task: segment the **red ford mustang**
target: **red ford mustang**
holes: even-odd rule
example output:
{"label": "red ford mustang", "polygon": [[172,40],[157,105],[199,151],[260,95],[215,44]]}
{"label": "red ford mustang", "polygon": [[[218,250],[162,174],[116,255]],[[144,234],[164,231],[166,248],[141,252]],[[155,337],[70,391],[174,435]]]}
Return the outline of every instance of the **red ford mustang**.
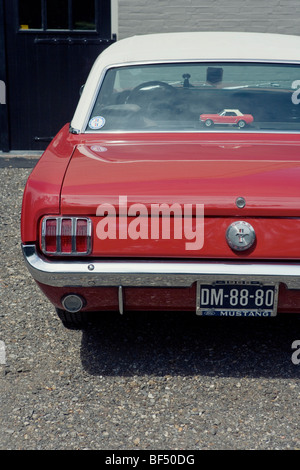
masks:
{"label": "red ford mustang", "polygon": [[254,120],[252,115],[248,114],[242,114],[239,110],[235,109],[225,109],[217,114],[204,114],[200,115],[200,121],[204,123],[206,127],[210,127],[214,124],[232,125],[236,125],[241,128],[245,127],[247,124],[251,124]]}
{"label": "red ford mustang", "polygon": [[[66,327],[81,326],[88,312],[100,315],[101,311],[176,310],[210,316],[274,316],[279,312],[300,312],[300,113],[299,97],[300,79],[300,37],[248,33],[178,33],[128,38],[113,44],[100,55],[90,73],[71,123],[66,124],[47,148],[29,177],[24,193],[21,226],[22,249],[29,272],[52,303]],[[199,124],[199,116],[212,113],[216,109],[247,110],[256,124],[239,129],[235,126],[214,127],[208,130]]]}

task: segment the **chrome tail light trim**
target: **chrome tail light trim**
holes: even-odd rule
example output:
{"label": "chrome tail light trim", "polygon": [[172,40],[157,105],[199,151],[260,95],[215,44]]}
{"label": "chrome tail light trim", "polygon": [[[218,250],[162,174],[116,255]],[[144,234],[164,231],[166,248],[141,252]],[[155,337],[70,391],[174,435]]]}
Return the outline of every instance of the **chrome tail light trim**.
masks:
{"label": "chrome tail light trim", "polygon": [[[43,253],[47,255],[58,256],[85,256],[91,253],[92,247],[92,220],[86,217],[54,216],[48,216],[43,218],[42,222],[41,233],[41,246]],[[62,251],[61,242],[62,224],[63,220],[71,220],[72,224],[71,232],[72,248],[70,252],[66,252]],[[56,220],[56,251],[47,251],[46,246],[46,225],[49,220]],[[79,220],[84,220],[87,224],[87,249],[84,251],[78,251],[76,246],[77,244],[77,226]]]}

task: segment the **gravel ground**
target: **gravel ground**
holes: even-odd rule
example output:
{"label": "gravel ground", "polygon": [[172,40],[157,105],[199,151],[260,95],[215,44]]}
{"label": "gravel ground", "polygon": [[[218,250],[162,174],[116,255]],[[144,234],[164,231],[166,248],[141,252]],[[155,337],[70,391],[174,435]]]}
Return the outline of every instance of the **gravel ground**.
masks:
{"label": "gravel ground", "polygon": [[5,347],[0,366],[0,449],[25,450],[101,449],[110,450],[145,450],[262,449],[300,449],[299,407],[300,399],[300,366],[292,362],[292,343],[300,338],[299,317],[286,315],[270,319],[229,319],[199,318],[195,315],[167,314],[102,315],[83,331],[66,330],[61,324],[53,308],[40,292],[24,266],[20,249],[19,221],[23,190],[30,168],[0,168],[1,200],[0,228],[1,232],[1,279],[0,340]]}

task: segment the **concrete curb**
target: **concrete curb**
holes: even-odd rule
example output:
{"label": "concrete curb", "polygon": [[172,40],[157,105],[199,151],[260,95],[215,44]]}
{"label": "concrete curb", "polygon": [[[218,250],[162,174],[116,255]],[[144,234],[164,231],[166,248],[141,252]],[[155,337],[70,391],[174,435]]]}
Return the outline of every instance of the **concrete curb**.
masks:
{"label": "concrete curb", "polygon": [[40,158],[43,152],[44,151],[18,151],[4,152],[0,151],[0,158],[27,158],[31,159],[36,158],[36,159]]}
{"label": "concrete curb", "polygon": [[33,168],[36,164],[41,156],[43,152],[39,151],[40,152],[34,151],[13,151],[8,153],[4,152],[0,152],[0,169],[7,168]]}

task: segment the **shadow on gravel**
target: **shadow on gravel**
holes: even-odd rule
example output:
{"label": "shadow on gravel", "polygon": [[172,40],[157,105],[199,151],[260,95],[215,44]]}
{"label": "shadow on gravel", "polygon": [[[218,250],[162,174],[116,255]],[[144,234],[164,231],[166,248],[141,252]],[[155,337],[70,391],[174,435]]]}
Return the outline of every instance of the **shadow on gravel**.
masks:
{"label": "shadow on gravel", "polygon": [[267,377],[296,378],[300,377],[300,365],[293,364],[292,359],[292,343],[296,340],[300,340],[300,319],[298,315],[279,315],[274,318],[201,318],[193,314],[173,313],[132,313],[123,315],[111,314],[102,314],[82,332],[81,358],[84,369],[91,375],[118,376],[148,375],[152,374],[160,376],[171,375],[191,376],[201,375],[243,377]]}

